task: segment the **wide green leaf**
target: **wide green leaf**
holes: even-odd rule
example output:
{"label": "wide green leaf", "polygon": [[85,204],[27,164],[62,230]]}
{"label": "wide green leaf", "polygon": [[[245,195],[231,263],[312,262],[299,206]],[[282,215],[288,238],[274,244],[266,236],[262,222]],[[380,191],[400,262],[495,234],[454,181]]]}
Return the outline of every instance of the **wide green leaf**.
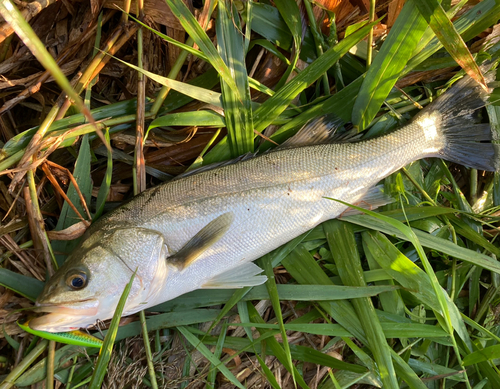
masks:
{"label": "wide green leaf", "polygon": [[225,118],[216,112],[209,110],[200,110],[202,111],[172,113],[164,116],[161,116],[152,121],[148,128],[148,131],[154,128],[160,127],[177,126],[196,126],[201,127],[205,126],[212,127],[223,127],[226,125]]}
{"label": "wide green leaf", "polygon": [[[73,175],[80,191],[84,198],[89,205],[92,188],[92,184],[90,172],[91,170],[91,156],[88,135],[85,135],[82,140]],[[76,214],[66,201],[64,202],[57,225],[55,229],[59,231],[65,229],[74,224],[80,221]],[[67,254],[56,256],[59,266],[63,264],[65,258],[72,250],[77,245],[78,241],[56,241],[52,243],[52,248],[54,252]],[[77,190],[71,182],[67,193],[68,199],[71,201],[82,217],[86,218],[86,213]]]}
{"label": "wide green leaf", "polygon": [[486,82],[478,66],[475,62],[464,41],[446,14],[438,0],[410,0],[416,5],[418,9],[447,51],[466,72],[472,78],[480,84],[486,89]]}
{"label": "wide green leaf", "polygon": [[[425,247],[438,251],[464,261],[500,274],[500,263],[483,254],[461,247],[448,240],[440,238],[416,229],[412,229],[420,243]],[[408,240],[408,238],[396,228],[369,215],[355,215],[343,218],[352,223],[371,229],[395,236],[401,239]]]}
{"label": "wide green leaf", "polygon": [[[359,254],[355,240],[354,234],[350,225],[337,220],[327,221],[323,226],[329,246],[338,269],[340,277],[345,285],[360,286],[366,286],[366,282],[364,278]],[[361,298],[359,299],[353,299],[352,303],[356,311],[367,338],[369,347],[378,366],[380,377],[382,382],[386,388],[398,388],[398,384],[396,378],[389,345],[385,339],[381,325],[377,316],[372,302],[370,298]]]}
{"label": "wide green leaf", "polygon": [[4,268],[0,268],[0,285],[12,290],[22,295],[32,301],[35,301],[38,296],[41,292],[44,286],[44,283],[40,281],[33,278],[29,277],[23,275]]}
{"label": "wide green leaf", "polygon": [[245,47],[240,30],[239,16],[229,0],[219,0],[216,28],[218,40],[218,49],[220,56],[228,68],[232,77],[231,81],[236,84],[237,91],[234,91],[232,86],[226,82],[225,78],[221,78],[222,103],[224,110],[228,142],[233,158],[254,150],[254,137],[252,113],[252,105],[247,72],[245,62]]}
{"label": "wide green leaf", "polygon": [[496,345],[487,347],[483,349],[475,351],[470,354],[465,356],[463,362],[464,366],[467,366],[481,362],[500,358],[500,345]]}
{"label": "wide green leaf", "polygon": [[390,31],[388,36],[374,60],[369,69],[364,80],[353,108],[352,119],[353,124],[360,131],[364,130],[372,121],[397,81],[400,74],[408,62],[425,30],[426,24],[425,19],[422,17],[412,1],[406,3],[404,7]]}
{"label": "wide green leaf", "polygon": [[[453,22],[454,27],[458,33],[462,35],[463,40],[467,41],[497,22],[500,17],[500,4],[495,0],[485,0],[480,2],[466,12]],[[403,73],[407,74],[424,61],[442,48],[443,44],[439,39],[434,38],[424,47],[420,46],[416,47],[419,51],[414,54]]]}
{"label": "wide green leaf", "polygon": [[264,102],[254,113],[255,130],[260,132],[268,126],[282,112],[286,109],[295,97],[324,73],[356,44],[365,37],[371,28],[380,21],[376,21],[361,28],[324,53],[321,57],[316,60],[297,76],[282,88],[273,96]]}

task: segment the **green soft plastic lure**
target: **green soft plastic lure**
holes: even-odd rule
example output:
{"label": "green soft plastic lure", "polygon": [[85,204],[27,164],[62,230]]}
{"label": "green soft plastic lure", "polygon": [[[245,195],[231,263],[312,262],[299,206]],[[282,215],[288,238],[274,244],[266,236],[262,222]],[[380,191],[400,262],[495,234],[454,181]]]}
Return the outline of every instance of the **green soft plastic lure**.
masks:
{"label": "green soft plastic lure", "polygon": [[88,347],[101,348],[104,341],[84,332],[78,330],[66,332],[58,332],[54,333],[37,330],[35,330],[29,327],[29,320],[23,323],[18,321],[17,323],[21,329],[27,332],[45,339],[52,340],[62,343],[67,344]]}

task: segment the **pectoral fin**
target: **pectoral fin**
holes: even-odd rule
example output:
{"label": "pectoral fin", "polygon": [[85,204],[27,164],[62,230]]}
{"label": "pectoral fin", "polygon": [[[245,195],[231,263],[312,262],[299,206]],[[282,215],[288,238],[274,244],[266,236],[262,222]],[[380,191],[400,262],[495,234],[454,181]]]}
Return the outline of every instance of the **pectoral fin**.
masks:
{"label": "pectoral fin", "polygon": [[189,266],[191,264],[205,251],[221,239],[229,229],[235,217],[229,212],[221,215],[209,223],[203,228],[176,253],[167,259],[168,262],[182,270]]}

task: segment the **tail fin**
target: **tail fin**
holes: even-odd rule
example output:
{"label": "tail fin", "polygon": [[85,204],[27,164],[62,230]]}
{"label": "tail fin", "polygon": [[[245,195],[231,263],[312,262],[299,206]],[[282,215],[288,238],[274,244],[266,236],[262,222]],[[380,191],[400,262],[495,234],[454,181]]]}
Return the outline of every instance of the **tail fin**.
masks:
{"label": "tail fin", "polygon": [[[499,139],[497,133],[486,123],[481,123],[481,110],[487,103],[489,94],[470,77],[466,76],[458,82],[443,95],[429,106],[420,114],[414,118],[417,122],[436,113],[439,118],[439,127],[445,138],[445,145],[439,152],[439,156],[446,160],[454,162],[473,168],[490,171],[500,170],[500,144],[493,143]],[[484,73],[488,83],[494,81],[496,71],[490,70]]]}

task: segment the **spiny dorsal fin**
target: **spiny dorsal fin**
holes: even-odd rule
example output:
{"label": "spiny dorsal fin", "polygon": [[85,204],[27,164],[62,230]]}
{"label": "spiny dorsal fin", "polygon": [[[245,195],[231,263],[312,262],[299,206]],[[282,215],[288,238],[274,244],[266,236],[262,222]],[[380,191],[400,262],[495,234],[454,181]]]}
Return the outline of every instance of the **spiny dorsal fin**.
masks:
{"label": "spiny dorsal fin", "polygon": [[259,275],[263,270],[252,262],[248,262],[238,267],[231,269],[218,275],[207,282],[201,287],[204,289],[225,289],[240,288],[248,286],[257,286],[267,281],[267,276]]}
{"label": "spiny dorsal fin", "polygon": [[351,142],[359,140],[358,133],[350,131],[346,132],[339,131],[344,124],[343,120],[332,114],[327,114],[311,120],[307,123],[292,137],[287,140],[278,147],[291,147],[308,146],[318,144]]}
{"label": "spiny dorsal fin", "polygon": [[175,254],[167,258],[167,262],[177,267],[182,270],[191,264],[206,250],[222,238],[229,229],[234,219],[234,215],[230,212],[221,215],[209,223],[204,227]]}

